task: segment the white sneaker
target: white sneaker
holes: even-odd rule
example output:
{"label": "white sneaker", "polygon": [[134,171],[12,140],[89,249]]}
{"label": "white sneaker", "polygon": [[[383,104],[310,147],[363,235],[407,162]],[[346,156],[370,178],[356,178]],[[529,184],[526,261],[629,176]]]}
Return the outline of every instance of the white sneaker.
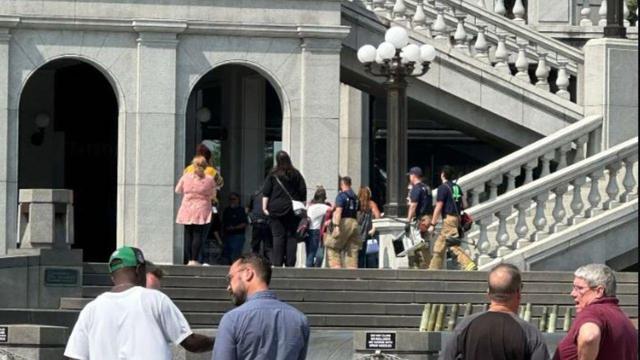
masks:
{"label": "white sneaker", "polygon": [[200,265],[205,266],[209,266],[211,265],[207,263],[203,263]]}

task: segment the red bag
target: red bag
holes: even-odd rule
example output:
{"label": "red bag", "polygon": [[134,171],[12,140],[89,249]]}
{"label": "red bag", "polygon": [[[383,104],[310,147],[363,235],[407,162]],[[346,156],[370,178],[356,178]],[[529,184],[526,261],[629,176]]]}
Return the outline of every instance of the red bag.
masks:
{"label": "red bag", "polygon": [[466,232],[468,232],[471,228],[473,224],[473,219],[470,215],[465,212],[462,212],[460,216],[460,220],[462,229]]}

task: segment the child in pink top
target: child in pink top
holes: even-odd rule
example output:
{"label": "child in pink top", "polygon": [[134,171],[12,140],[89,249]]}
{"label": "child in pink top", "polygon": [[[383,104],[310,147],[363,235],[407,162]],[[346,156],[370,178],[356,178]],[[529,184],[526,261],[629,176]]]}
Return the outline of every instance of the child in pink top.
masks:
{"label": "child in pink top", "polygon": [[207,163],[205,158],[201,156],[197,156],[191,161],[195,172],[191,173],[185,173],[180,179],[175,189],[176,193],[184,194],[177,216],[176,223],[185,225],[186,254],[188,261],[188,265],[199,265],[197,260],[204,237],[207,224],[211,223],[211,200],[215,193],[215,182],[213,177],[205,174]]}

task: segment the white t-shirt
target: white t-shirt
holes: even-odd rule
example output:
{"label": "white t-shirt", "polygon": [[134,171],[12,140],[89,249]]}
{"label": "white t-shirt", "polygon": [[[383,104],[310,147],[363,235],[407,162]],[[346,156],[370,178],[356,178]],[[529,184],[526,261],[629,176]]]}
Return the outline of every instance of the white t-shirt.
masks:
{"label": "white t-shirt", "polygon": [[316,203],[318,204],[313,204],[308,207],[307,212],[307,216],[311,219],[311,223],[309,229],[314,230],[320,230],[325,215],[327,211],[330,207],[325,204],[321,203]]}
{"label": "white t-shirt", "polygon": [[67,344],[64,355],[73,359],[83,360],[87,359],[96,360],[130,360],[147,359],[172,360],[171,344],[179,344],[192,333],[188,323],[180,311],[166,295],[159,291],[136,286],[122,292],[106,292],[87,304],[81,312]]}

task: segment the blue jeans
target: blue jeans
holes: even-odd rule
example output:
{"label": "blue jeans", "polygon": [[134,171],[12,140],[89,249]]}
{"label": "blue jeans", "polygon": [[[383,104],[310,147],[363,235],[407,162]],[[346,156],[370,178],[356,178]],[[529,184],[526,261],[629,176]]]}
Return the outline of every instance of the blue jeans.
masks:
{"label": "blue jeans", "polygon": [[316,230],[309,230],[308,235],[305,239],[306,259],[306,267],[321,267],[323,259],[324,253],[324,248],[321,243],[320,238],[320,229]]}
{"label": "blue jeans", "polygon": [[244,245],[245,239],[245,234],[232,234],[230,235],[226,235],[224,239],[224,244],[223,253],[222,257],[229,259],[230,263],[231,264],[241,256]]}

